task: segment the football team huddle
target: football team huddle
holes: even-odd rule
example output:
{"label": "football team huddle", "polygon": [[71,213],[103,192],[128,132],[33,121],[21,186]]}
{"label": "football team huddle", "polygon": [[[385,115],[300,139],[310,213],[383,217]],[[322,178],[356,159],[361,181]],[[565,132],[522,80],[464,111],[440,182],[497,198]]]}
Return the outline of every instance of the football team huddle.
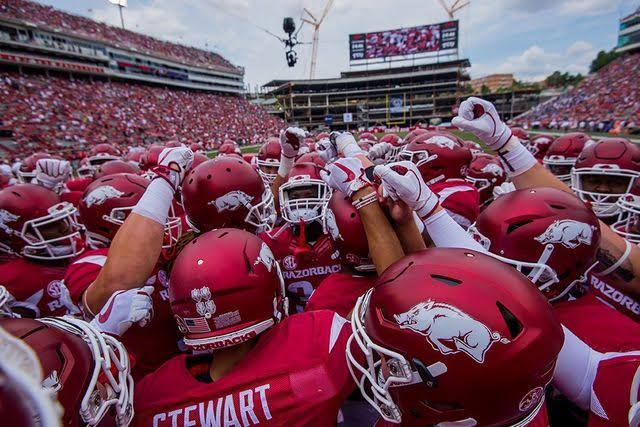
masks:
{"label": "football team huddle", "polygon": [[75,172],[67,160],[41,152],[0,168],[0,426],[130,426],[171,427],[275,425],[280,426],[547,426],[551,425],[636,426],[640,423],[640,188],[640,148],[624,138],[593,139],[581,133],[534,137],[503,122],[492,103],[473,97],[462,102],[452,124],[483,142],[464,141],[453,133],[416,128],[406,135],[338,132],[315,134],[291,126],[264,143],[256,155],[242,155],[233,141],[226,141],[212,160],[198,147],[172,142],[122,154],[108,144],[98,144]]}

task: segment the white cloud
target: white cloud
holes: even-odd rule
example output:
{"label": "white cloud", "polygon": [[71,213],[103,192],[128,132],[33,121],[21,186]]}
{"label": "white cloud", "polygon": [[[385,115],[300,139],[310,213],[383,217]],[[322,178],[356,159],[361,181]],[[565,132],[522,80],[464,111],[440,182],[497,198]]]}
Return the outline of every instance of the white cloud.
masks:
{"label": "white cloud", "polygon": [[[537,45],[532,45],[520,54],[509,57],[490,72],[513,73],[517,79],[533,81],[541,80],[556,70],[566,71],[572,73],[579,73],[584,74],[588,73],[588,68],[591,61],[595,57],[597,49],[589,43],[584,41],[576,41],[564,51],[551,51]],[[480,66],[477,70],[487,72],[486,67]],[[477,74],[474,69],[474,78],[483,74]]]}

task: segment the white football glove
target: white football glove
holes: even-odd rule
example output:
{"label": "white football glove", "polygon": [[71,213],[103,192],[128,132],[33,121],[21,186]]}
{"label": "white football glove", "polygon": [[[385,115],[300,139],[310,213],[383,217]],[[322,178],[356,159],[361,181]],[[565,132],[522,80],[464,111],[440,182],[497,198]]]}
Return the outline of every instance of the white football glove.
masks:
{"label": "white football glove", "polygon": [[288,158],[295,158],[299,153],[300,147],[304,140],[306,133],[304,130],[297,127],[290,127],[280,133],[280,139],[281,151],[282,155]]}
{"label": "white football glove", "polygon": [[160,154],[158,161],[158,165],[151,170],[157,175],[155,176],[165,180],[170,184],[175,192],[179,188],[186,173],[192,163],[194,155],[192,151],[183,144],[179,147],[165,148]]}
{"label": "white football glove", "polygon": [[359,154],[363,154],[362,149],[358,145],[353,135],[349,132],[332,132],[329,138],[335,147],[338,154],[341,154],[345,157],[354,157]]}
{"label": "white football glove", "polygon": [[493,197],[495,199],[505,194],[507,194],[516,190],[516,189],[513,183],[509,182],[505,182],[498,186],[495,186],[492,191]]}
{"label": "white football glove", "polygon": [[408,206],[415,211],[422,221],[423,221],[434,212],[439,204],[438,196],[431,191],[424,181],[420,173],[415,164],[409,161],[402,161],[385,165],[379,165],[374,167],[374,175],[378,177],[381,181],[384,193],[389,196],[394,200],[401,200]]}
{"label": "white football glove", "polygon": [[366,186],[370,186],[371,182],[367,177],[362,163],[360,159],[353,157],[339,158],[334,162],[325,166],[325,169],[320,171],[321,178],[333,189],[341,192],[350,197],[355,193]]}
{"label": "white football glove", "polygon": [[153,307],[151,296],[154,290],[154,286],[145,286],[140,288],[136,288],[124,291],[118,291],[112,294],[100,311],[89,323],[101,331],[112,335],[121,336],[135,323],[142,327],[146,326],[150,321],[153,315]]}
{"label": "white football glove", "polygon": [[329,163],[336,159],[338,154],[335,146],[331,142],[328,138],[325,138],[316,143],[316,150],[321,157],[328,163]]}
{"label": "white football glove", "polygon": [[385,158],[386,154],[394,147],[390,143],[386,142],[381,142],[372,146],[367,155],[371,160]]}
{"label": "white football glove", "polygon": [[507,144],[512,135],[510,128],[501,120],[493,104],[480,98],[471,97],[461,103],[457,116],[452,120],[452,124],[462,130],[471,132],[487,144],[493,151],[497,152]]}
{"label": "white football glove", "polygon": [[56,191],[62,188],[63,184],[71,177],[72,170],[69,161],[49,158],[47,159],[39,159],[36,164],[35,176],[37,184],[43,187]]}

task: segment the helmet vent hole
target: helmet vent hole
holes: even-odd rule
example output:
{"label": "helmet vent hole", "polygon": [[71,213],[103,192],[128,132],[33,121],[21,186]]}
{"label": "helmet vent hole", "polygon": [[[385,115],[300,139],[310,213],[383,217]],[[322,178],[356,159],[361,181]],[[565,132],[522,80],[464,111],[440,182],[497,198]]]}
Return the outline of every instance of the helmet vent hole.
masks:
{"label": "helmet vent hole", "polygon": [[224,232],[218,236],[219,239],[224,237],[229,234],[228,233],[227,231],[226,231]]}
{"label": "helmet vent hole", "polygon": [[462,283],[460,280],[458,280],[443,276],[439,275],[431,274],[430,277],[448,286],[456,286]]}
{"label": "helmet vent hole", "polygon": [[14,191],[11,191],[12,194],[18,197],[22,197],[23,196],[19,193]]}
{"label": "helmet vent hole", "polygon": [[188,184],[191,184],[193,182],[193,178],[190,178]]}
{"label": "helmet vent hole", "polygon": [[226,168],[226,170],[229,174],[231,172],[231,168]]}
{"label": "helmet vent hole", "polygon": [[350,219],[351,217],[352,219],[356,217],[356,213],[352,212],[350,215]]}
{"label": "helmet vent hole", "polygon": [[207,179],[210,180],[212,176],[210,173],[208,176],[207,174]]}
{"label": "helmet vent hole", "polygon": [[516,338],[520,333],[523,329],[522,323],[516,318],[514,314],[510,311],[500,302],[496,302],[497,307],[501,313],[502,316],[508,328],[511,338],[512,339]]}
{"label": "helmet vent hole", "polygon": [[565,206],[554,204],[550,204],[551,207],[557,210],[565,210],[566,208]]}
{"label": "helmet vent hole", "polygon": [[454,402],[440,402],[424,400],[420,402],[425,406],[433,410],[440,412],[446,412],[450,411],[461,410],[465,408],[458,403]]}
{"label": "helmet vent hole", "polygon": [[534,221],[532,220],[523,220],[525,221],[521,221],[513,223],[509,225],[507,230],[507,234],[510,234],[519,228],[532,222]]}

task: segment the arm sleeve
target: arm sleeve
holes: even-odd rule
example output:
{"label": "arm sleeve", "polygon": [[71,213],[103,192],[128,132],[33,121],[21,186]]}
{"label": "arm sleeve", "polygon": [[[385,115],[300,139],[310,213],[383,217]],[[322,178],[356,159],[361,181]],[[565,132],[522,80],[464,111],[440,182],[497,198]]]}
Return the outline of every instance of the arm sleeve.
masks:
{"label": "arm sleeve", "polygon": [[437,247],[454,248],[462,248],[484,253],[485,249],[477,242],[457,223],[453,220],[446,210],[441,210],[424,221],[425,231]]}

